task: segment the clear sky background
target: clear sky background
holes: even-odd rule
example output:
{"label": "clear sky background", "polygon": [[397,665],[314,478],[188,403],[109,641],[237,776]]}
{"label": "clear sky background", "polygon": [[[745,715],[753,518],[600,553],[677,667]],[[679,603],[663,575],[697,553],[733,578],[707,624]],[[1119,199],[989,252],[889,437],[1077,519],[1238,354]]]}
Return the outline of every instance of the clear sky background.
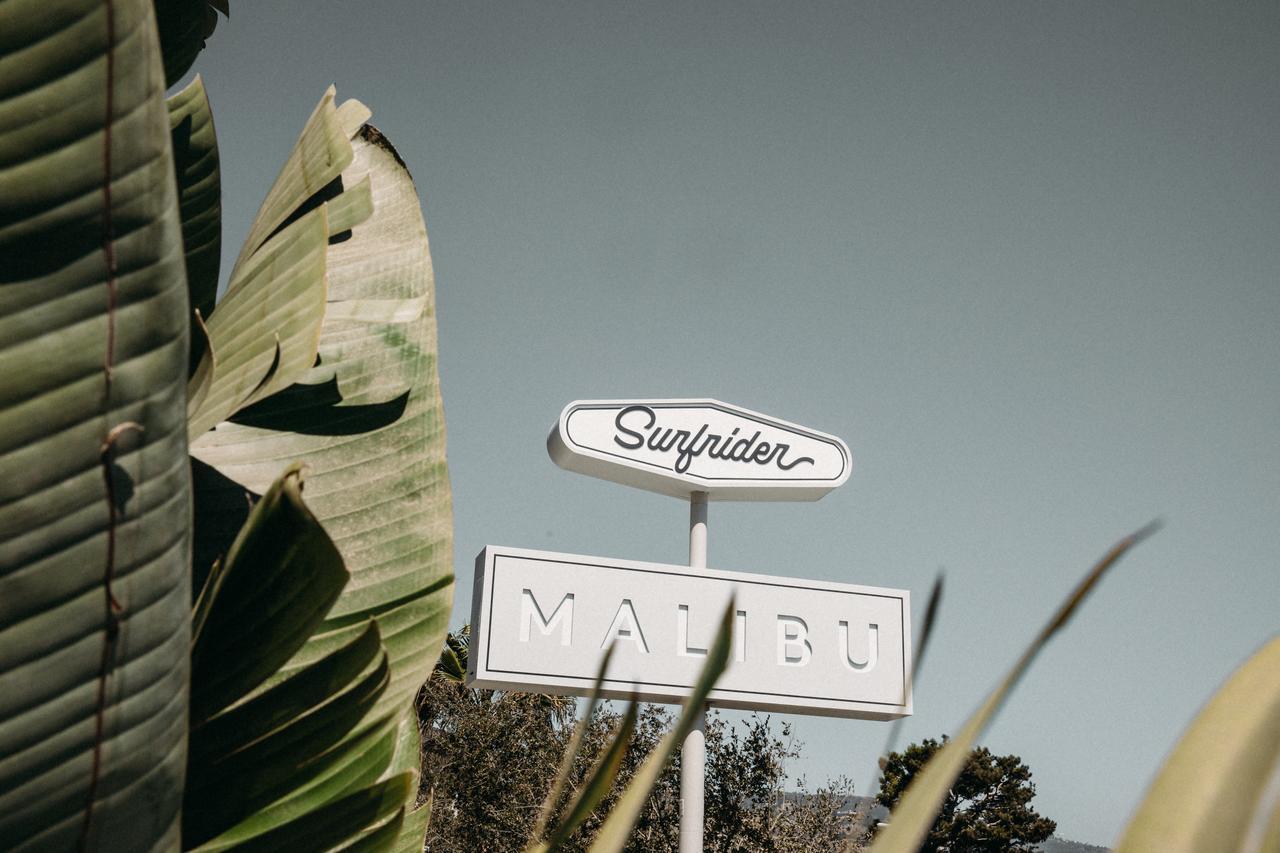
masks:
{"label": "clear sky background", "polygon": [[[456,626],[467,619],[473,556],[488,543],[674,563],[687,560],[687,506],[677,500],[567,473],[550,463],[543,442],[561,407],[577,398],[711,396],[841,436],[852,448],[855,472],[848,483],[816,504],[712,504],[708,528],[711,566],[911,589],[918,618],[935,571],[946,568],[947,594],[902,743],[956,730],[1090,564],[1120,536],[1159,516],[1167,526],[1120,565],[1031,671],[984,741],[993,751],[1018,753],[1033,769],[1038,806],[1069,839],[1111,843],[1181,729],[1218,685],[1280,625],[1280,16],[1278,4],[647,2],[234,2],[198,63],[212,98],[222,155],[228,265],[260,200],[325,86],[365,101],[410,166],[423,199],[433,251],[456,524]],[[793,717],[811,785],[843,772],[865,789],[888,724]]]}

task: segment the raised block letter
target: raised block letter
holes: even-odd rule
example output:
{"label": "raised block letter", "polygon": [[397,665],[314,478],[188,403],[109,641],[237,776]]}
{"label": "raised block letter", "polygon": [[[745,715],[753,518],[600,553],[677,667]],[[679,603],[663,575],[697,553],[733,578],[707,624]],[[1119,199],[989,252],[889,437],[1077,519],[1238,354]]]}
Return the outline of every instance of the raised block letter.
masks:
{"label": "raised block letter", "polygon": [[807,639],[808,630],[805,621],[799,617],[779,615],[777,624],[778,640],[777,661],[779,665],[796,666],[805,666],[810,662],[812,655],[812,648]]}
{"label": "raised block letter", "polygon": [[611,623],[601,644],[602,649],[608,647],[612,641],[625,639],[635,642],[640,651],[647,654],[649,650],[630,599],[623,599],[617,612]]}
{"label": "raised block letter", "polygon": [[689,647],[689,605],[679,605],[677,615],[677,655],[687,657],[705,657],[708,649],[700,647]]}
{"label": "raised block letter", "polygon": [[866,657],[862,659],[855,658],[850,645],[850,634],[849,621],[839,621],[839,642],[842,653],[842,658],[846,666],[856,671],[868,671],[875,667],[878,660],[878,624],[868,624]]}
{"label": "raised block letter", "polygon": [[529,642],[530,629],[536,618],[540,633],[545,636],[550,636],[559,624],[561,631],[560,644],[568,647],[571,643],[574,595],[570,593],[566,594],[557,605],[549,620],[544,616],[541,608],[535,599],[530,589],[522,589],[519,638],[523,642]]}
{"label": "raised block letter", "polygon": [[737,610],[735,614],[735,624],[733,630],[735,653],[735,661],[740,662],[745,661],[746,655],[746,621],[747,615],[746,611]]}

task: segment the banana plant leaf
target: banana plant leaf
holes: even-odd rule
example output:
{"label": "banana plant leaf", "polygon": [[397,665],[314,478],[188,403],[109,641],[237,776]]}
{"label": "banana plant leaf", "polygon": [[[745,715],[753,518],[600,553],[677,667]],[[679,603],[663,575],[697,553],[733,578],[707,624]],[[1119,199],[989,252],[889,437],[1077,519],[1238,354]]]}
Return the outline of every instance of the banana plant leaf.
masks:
{"label": "banana plant leaf", "polygon": [[227,292],[206,321],[209,343],[203,356],[211,361],[211,370],[198,365],[187,394],[200,402],[189,418],[189,436],[193,440],[233,413],[290,385],[313,366],[326,299],[327,248],[331,237],[348,231],[371,213],[372,203],[368,185],[355,180],[344,186],[338,176],[353,157],[343,120],[345,114],[335,104],[331,87],[314,111],[256,217],[247,244],[231,275]]}
{"label": "banana plant leaf", "polygon": [[189,621],[189,485],[184,396],[189,331],[181,227],[159,50],[151,2],[144,0],[66,0],[54,8],[37,0],[11,0],[0,5],[0,461],[0,836],[8,849],[170,850],[177,846],[186,746]]}
{"label": "banana plant leaf", "polygon": [[421,853],[429,828],[432,805],[432,800],[429,795],[426,800],[411,810],[407,812],[392,845],[389,849],[398,853]]}
{"label": "banana plant leaf", "polygon": [[[212,574],[197,604],[193,664],[191,733],[183,819],[184,845],[218,850],[245,844],[251,848],[308,819],[325,824],[340,841],[355,841],[397,810],[345,813],[339,804],[381,785],[380,779],[406,775],[396,767],[398,721],[387,718],[370,720],[370,712],[387,686],[390,671],[377,626],[371,619],[351,642],[273,686],[259,689],[263,682],[307,640],[337,597],[348,577],[335,546],[303,502],[300,466],[294,465],[258,500],[224,564]],[[414,766],[408,776],[416,780],[416,734],[414,730]],[[347,813],[346,824],[335,818]]]}
{"label": "banana plant leaf", "polygon": [[166,87],[174,85],[190,68],[209,37],[214,32],[217,22],[216,10],[229,17],[228,0],[154,0],[164,67]]}
{"label": "banana plant leaf", "polygon": [[[423,848],[430,816],[430,796],[428,791],[426,801],[415,806],[418,796],[422,794],[421,783],[422,741],[416,706],[409,706],[402,710],[398,723],[398,735],[396,751],[386,775],[409,773],[414,781],[412,795],[406,798],[404,812],[394,833],[385,833],[389,844],[381,849],[419,853]],[[361,849],[374,849],[369,839]]]}
{"label": "banana plant leaf", "polygon": [[[212,115],[202,79],[198,75],[187,87],[171,96],[167,101],[180,206],[188,288],[192,310],[207,318],[213,310],[218,282],[221,247],[221,195],[219,159]],[[193,328],[191,371],[196,369],[206,345],[206,332]],[[199,322],[193,314],[192,323]]]}
{"label": "banana plant leaf", "polygon": [[[213,430],[193,429],[197,491],[196,528],[200,554],[225,554],[227,529],[243,514],[245,492],[260,495],[283,463],[298,460],[308,465],[308,505],[332,536],[352,577],[328,618],[292,659],[257,690],[270,693],[354,642],[374,619],[388,655],[389,682],[333,754],[369,754],[368,740],[376,739],[379,760],[333,767],[205,844],[218,850],[272,833],[320,803],[380,780],[404,777],[415,781],[400,810],[358,843],[366,847],[385,837],[396,849],[420,849],[429,813],[414,804],[420,745],[412,699],[429,674],[443,639],[452,593],[451,504],[444,458],[443,418],[435,361],[435,329],[429,248],[415,188],[394,150],[377,131],[363,124],[369,111],[354,100],[334,109],[331,90],[309,124],[325,132],[304,132],[298,151],[325,151],[323,162],[342,165],[340,173],[301,166],[293,156],[262,208],[240,263],[245,266],[290,228],[323,210],[328,218],[325,257],[327,286],[317,360],[294,385],[240,410]],[[211,334],[217,365],[234,356],[225,335]],[[336,126],[352,151],[346,162],[331,137]],[[232,290],[211,317],[211,327],[232,298]]]}
{"label": "banana plant leaf", "polygon": [[[380,853],[394,849],[396,840],[404,828],[407,808],[402,805],[394,815],[385,823],[356,840],[339,848],[344,853],[369,853],[374,850]],[[418,850],[414,853],[421,853],[421,844]],[[414,780],[410,780],[410,785],[414,784]]]}
{"label": "banana plant leaf", "polygon": [[[192,453],[212,480],[197,492],[197,536],[215,540],[227,534],[204,519],[232,519],[246,492],[260,495],[284,462],[302,459],[308,466],[308,504],[333,538],[352,577],[321,629],[274,678],[282,679],[350,640],[371,617],[377,620],[390,658],[391,682],[374,715],[401,717],[428,676],[441,649],[452,599],[451,499],[446,465],[444,420],[437,373],[433,278],[427,237],[414,184],[391,144],[372,126],[351,127],[368,112],[339,110],[338,118],[352,134],[353,159],[339,177],[343,187],[370,186],[374,213],[328,245],[328,299],[320,335],[319,360],[295,385],[246,409],[194,440]],[[209,554],[222,550],[206,543],[200,549]]]}
{"label": "banana plant leaf", "polygon": [[[366,641],[362,638],[247,703],[215,730],[192,729],[192,759],[184,810],[184,843],[189,846],[209,844],[209,849],[220,849],[275,830],[298,816],[322,813],[331,807],[336,797],[368,786],[387,774],[394,748],[393,729],[384,720],[368,725],[361,723],[387,683],[386,658],[374,630]],[[347,827],[349,839],[367,828],[366,823]],[[372,645],[376,653],[369,666],[360,656]],[[249,724],[237,732],[235,725],[242,722]]]}
{"label": "banana plant leaf", "polygon": [[[389,778],[390,763],[395,750],[396,730],[395,720],[381,719],[355,728],[340,743],[314,763],[301,768],[291,777],[280,774],[262,780],[254,794],[255,801],[262,802],[273,792],[279,797],[235,825],[195,849],[206,852],[235,849],[301,817],[325,810],[337,799]],[[353,840],[370,827],[366,823],[347,826],[348,837]],[[210,788],[210,796],[223,796],[224,790]],[[366,693],[352,693],[363,698]]]}
{"label": "banana plant leaf", "polygon": [[355,825],[368,825],[391,819],[390,829],[399,830],[405,800],[412,796],[417,781],[409,774],[398,774],[349,794],[315,813],[301,816],[269,833],[237,846],[239,853],[277,853],[282,850],[386,850],[394,835],[385,824],[369,836],[352,839],[349,827]]}
{"label": "banana plant leaf", "polygon": [[191,726],[196,728],[243,698],[277,671],[302,646],[324,618],[349,577],[331,540],[303,502],[301,465],[291,465],[258,502],[229,553],[225,565],[211,579],[199,603],[192,649]]}
{"label": "banana plant leaf", "polygon": [[1280,763],[1280,638],[1274,638],[1245,663],[1197,716],[1163,766],[1116,848],[1118,853],[1158,850],[1168,853],[1215,853],[1219,851],[1272,851],[1280,849],[1280,799],[1276,787]]}

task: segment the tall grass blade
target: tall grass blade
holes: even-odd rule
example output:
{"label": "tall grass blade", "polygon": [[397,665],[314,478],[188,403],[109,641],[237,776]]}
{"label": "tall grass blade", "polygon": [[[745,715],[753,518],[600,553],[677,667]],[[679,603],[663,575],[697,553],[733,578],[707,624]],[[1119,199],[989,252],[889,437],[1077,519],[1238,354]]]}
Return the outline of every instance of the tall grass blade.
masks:
{"label": "tall grass blade", "polygon": [[615,648],[611,643],[601,660],[593,688],[583,715],[578,722],[563,757],[553,784],[544,801],[532,836],[537,842],[546,838],[546,830],[555,814],[556,806],[570,777],[572,766],[587,732],[592,718],[600,700],[600,690]]}
{"label": "tall grass blade", "polygon": [[725,610],[702,672],[692,693],[687,700],[676,726],[668,732],[645,760],[601,828],[590,849],[594,853],[606,853],[623,850],[629,835],[653,787],[674,750],[687,736],[703,713],[707,696],[720,676],[728,665],[735,603],[732,599]]}
{"label": "tall grass blade", "polygon": [[1110,567],[1116,563],[1129,549],[1155,532],[1160,524],[1154,522],[1118,542],[1092,569],[1064,602],[1002,681],[969,719],[959,733],[938,752],[911,785],[893,813],[889,825],[877,836],[870,853],[916,853],[933,824],[940,806],[966,762],[979,737],[1048,640],[1063,627]]}
{"label": "tall grass blade", "polygon": [[586,782],[566,810],[566,815],[547,842],[548,850],[558,850],[591,814],[612,788],[622,764],[638,719],[638,705],[632,701],[628,706],[623,719],[608,748],[595,765]]}
{"label": "tall grass blade", "polygon": [[[915,646],[915,656],[911,670],[912,678],[907,687],[907,702],[910,703],[915,682],[919,677],[920,669],[935,626],[941,603],[944,584],[944,574],[940,570],[935,579],[927,604],[918,641]],[[877,771],[883,772],[887,758],[896,745],[905,717],[899,717],[893,721],[877,762]],[[867,790],[876,790],[878,775],[872,779]]]}

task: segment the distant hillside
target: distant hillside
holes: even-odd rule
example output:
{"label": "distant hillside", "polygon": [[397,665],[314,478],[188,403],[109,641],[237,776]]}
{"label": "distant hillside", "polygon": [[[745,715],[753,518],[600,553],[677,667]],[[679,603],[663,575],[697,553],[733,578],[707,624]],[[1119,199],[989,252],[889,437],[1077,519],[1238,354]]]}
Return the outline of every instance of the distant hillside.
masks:
{"label": "distant hillside", "polygon": [[1055,836],[1041,844],[1039,849],[1044,853],[1109,853],[1109,848],[1062,839]]}

